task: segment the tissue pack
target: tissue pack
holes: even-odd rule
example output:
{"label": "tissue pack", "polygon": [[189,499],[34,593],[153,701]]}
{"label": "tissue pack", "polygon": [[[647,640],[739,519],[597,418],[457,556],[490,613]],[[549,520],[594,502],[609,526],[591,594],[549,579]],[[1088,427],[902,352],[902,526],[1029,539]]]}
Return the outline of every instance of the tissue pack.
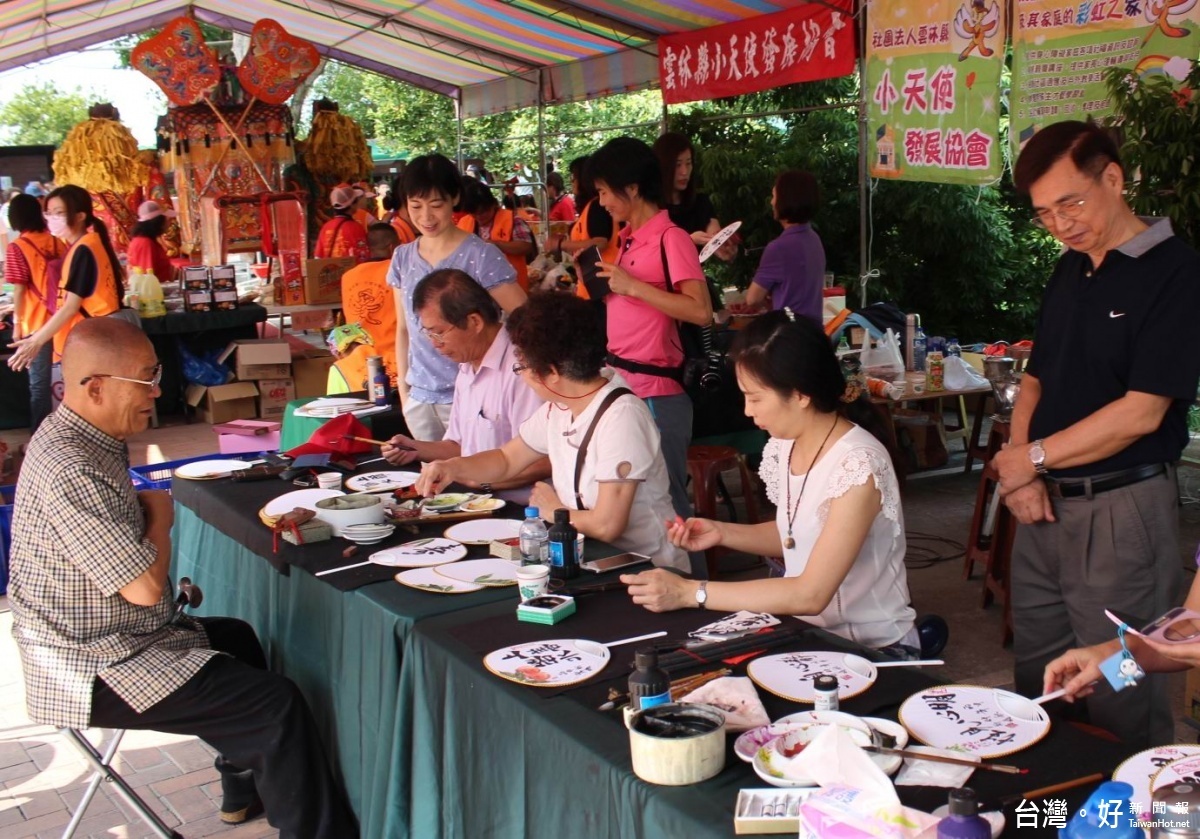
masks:
{"label": "tissue pack", "polygon": [[906,807],[878,793],[846,787],[830,787],[821,790],[807,799],[800,807],[799,839],[916,839],[927,836],[933,836],[939,819],[926,813]]}

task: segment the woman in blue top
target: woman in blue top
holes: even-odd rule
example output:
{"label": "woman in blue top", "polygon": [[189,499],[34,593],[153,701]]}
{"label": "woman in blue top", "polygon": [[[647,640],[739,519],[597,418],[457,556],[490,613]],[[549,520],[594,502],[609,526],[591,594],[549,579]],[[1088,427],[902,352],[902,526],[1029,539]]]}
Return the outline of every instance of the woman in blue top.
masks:
{"label": "woman in blue top", "polygon": [[411,437],[424,440],[441,440],[446,431],[458,365],[437,351],[443,336],[423,329],[412,307],[413,291],[421,279],[436,270],[451,268],[462,270],[479,282],[507,314],[523,304],[527,296],[516,282],[515,271],[498,248],[455,226],[454,214],[461,197],[461,178],[455,165],[442,154],[419,156],[408,163],[403,174],[403,187],[412,224],[419,235],[417,240],[395,250],[387,278],[393,288],[397,320],[395,351],[398,389],[405,418]]}

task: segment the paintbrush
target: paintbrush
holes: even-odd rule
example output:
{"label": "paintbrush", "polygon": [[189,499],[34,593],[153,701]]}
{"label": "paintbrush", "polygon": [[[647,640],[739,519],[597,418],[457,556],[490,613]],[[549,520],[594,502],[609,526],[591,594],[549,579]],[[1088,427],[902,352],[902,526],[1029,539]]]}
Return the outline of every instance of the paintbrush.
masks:
{"label": "paintbrush", "polygon": [[380,447],[385,446],[390,446],[399,450],[410,451],[416,451],[411,447],[386,441],[346,434],[343,439],[356,441],[365,443]]}
{"label": "paintbrush", "polygon": [[982,763],[969,759],[929,754],[909,750],[870,745],[862,747],[864,751],[875,753],[893,755],[918,760],[966,766],[984,770],[1012,774],[1027,774],[1029,770],[1009,765]]}
{"label": "paintbrush", "polygon": [[979,812],[1001,811],[1006,808],[1023,800],[1033,800],[1042,798],[1082,786],[1103,781],[1107,775],[1099,772],[1018,794],[1011,795],[988,801],[979,802]]}

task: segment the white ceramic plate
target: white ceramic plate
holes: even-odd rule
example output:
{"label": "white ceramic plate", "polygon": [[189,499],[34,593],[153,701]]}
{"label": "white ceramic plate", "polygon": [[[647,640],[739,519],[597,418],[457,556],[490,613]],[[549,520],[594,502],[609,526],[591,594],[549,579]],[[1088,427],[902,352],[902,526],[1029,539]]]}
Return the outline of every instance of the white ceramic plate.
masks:
{"label": "white ceramic plate", "polygon": [[[902,725],[893,721],[871,717],[859,717],[841,712],[815,711],[798,712],[781,718],[775,724],[790,724],[814,722],[822,723],[837,722],[848,724],[846,720],[862,722],[884,734],[896,739],[895,748],[904,749],[909,743],[909,733]],[[898,771],[903,763],[903,756],[868,753],[872,761],[886,774],[891,775]]]}
{"label": "white ceramic plate", "polygon": [[249,467],[249,463],[239,460],[215,459],[198,461],[182,465],[176,468],[173,473],[174,477],[190,480],[209,480],[228,477],[232,471],[245,469]]}
{"label": "white ceramic plate", "polygon": [[604,669],[610,658],[608,647],[586,640],[568,639],[529,642],[506,647],[488,654],[484,659],[484,666],[492,673],[510,681],[537,687],[559,687],[584,681]]}
{"label": "white ceramic plate", "polygon": [[841,714],[836,722],[816,723],[794,723],[789,726],[789,730],[758,750],[753,757],[752,766],[756,774],[766,782],[776,787],[807,787],[815,785],[815,781],[797,765],[803,751],[791,756],[787,754],[788,746],[798,742],[805,743],[810,742],[830,725],[835,724],[844,729],[853,741],[860,746],[870,745],[871,739],[869,728],[865,723],[850,715]]}
{"label": "white ceramic plate", "polygon": [[344,483],[346,488],[353,491],[373,493],[380,492],[387,492],[408,487],[416,483],[419,477],[419,473],[410,471],[382,471],[366,474],[356,475],[346,479]]}
{"label": "white ceramic plate", "polygon": [[262,512],[269,517],[277,517],[289,512],[297,507],[307,508],[319,513],[320,511],[316,506],[316,502],[328,498],[345,495],[341,490],[330,489],[310,488],[286,493],[267,503]]}
{"label": "white ceramic plate", "polygon": [[820,674],[834,675],[839,682],[838,700],[849,699],[867,690],[876,680],[877,671],[873,664],[861,657],[839,652],[795,652],[757,658],[749,664],[747,674],[756,684],[773,694],[795,702],[814,703],[813,679]]}
{"label": "white ceramic plate", "polygon": [[1186,783],[1200,786],[1200,755],[1193,755],[1178,759],[1161,768],[1153,777],[1150,782],[1150,786],[1152,793],[1164,787],[1177,783]]}
{"label": "white ceramic plate", "polygon": [[737,757],[747,763],[752,763],[755,755],[760,749],[791,729],[792,724],[784,721],[779,721],[764,726],[760,726],[743,732],[735,741],[734,750]]}
{"label": "white ceramic plate", "polygon": [[[365,526],[350,526],[342,529],[342,537],[359,545],[369,545],[376,544],[394,534],[395,526],[385,526],[381,528],[369,526],[373,529],[368,530]],[[363,527],[362,531],[357,529],[358,527]]]}
{"label": "white ceramic plate", "polygon": [[1152,786],[1161,770],[1176,761],[1194,756],[1200,755],[1200,745],[1178,744],[1147,749],[1131,756],[1117,766],[1112,775],[1112,780],[1128,783],[1133,787],[1133,794],[1129,800],[1143,804],[1143,813],[1149,821],[1152,796]]}
{"label": "white ceramic plate", "polygon": [[971,685],[947,685],[923,690],[908,698],[899,709],[900,721],[916,739],[929,746],[957,751],[983,759],[1002,757],[1021,750],[1039,741],[1050,731],[1050,720],[1043,707],[1028,699],[1007,691]]}
{"label": "white ceramic plate", "polygon": [[475,592],[481,590],[483,586],[458,581],[437,573],[435,568],[424,567],[411,569],[395,574],[395,580],[403,585],[429,592],[444,594],[455,594]]}
{"label": "white ceramic plate", "polygon": [[461,505],[460,509],[464,511],[475,512],[488,512],[498,510],[504,507],[505,503],[504,499],[492,497],[476,498]]}
{"label": "white ceramic plate", "polygon": [[[994,811],[979,814],[988,823],[991,833],[992,839],[998,839],[1004,829],[1006,822],[1004,812]],[[948,805],[944,804],[935,809],[931,814],[939,819],[944,818],[948,815],[949,811]]]}
{"label": "white ceramic plate", "polygon": [[465,503],[471,499],[471,495],[467,493],[446,493],[433,496],[424,500],[421,505],[428,511],[433,512],[447,512],[455,510],[461,505]]}
{"label": "white ceramic plate", "polygon": [[460,543],[440,538],[427,538],[413,541],[372,554],[369,561],[386,566],[414,568],[439,565],[454,562],[467,555],[467,548]]}
{"label": "white ceramic plate", "polygon": [[699,255],[699,260],[702,264],[713,255],[740,227],[742,223],[741,221],[735,221],[730,224],[716,233],[703,248]]}
{"label": "white ceramic plate", "polygon": [[[516,571],[519,565],[504,559],[494,557],[460,562],[436,569],[439,574],[464,582],[491,587],[503,587],[517,584]],[[466,547],[454,541],[461,547],[465,556]]]}
{"label": "white ceramic plate", "polygon": [[492,541],[518,537],[522,521],[507,519],[489,519],[464,520],[445,529],[444,536],[468,545],[488,545]]}

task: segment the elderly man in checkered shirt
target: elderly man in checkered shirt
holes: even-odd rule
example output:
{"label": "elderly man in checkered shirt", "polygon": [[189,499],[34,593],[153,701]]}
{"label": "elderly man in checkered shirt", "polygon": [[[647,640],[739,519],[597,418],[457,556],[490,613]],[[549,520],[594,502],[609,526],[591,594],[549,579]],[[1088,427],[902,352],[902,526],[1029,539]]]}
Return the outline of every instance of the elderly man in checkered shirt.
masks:
{"label": "elderly man in checkered shirt", "polygon": [[306,702],[292,681],[268,671],[261,646],[249,624],[229,618],[172,619],[174,605],[168,573],[173,505],[168,492],[134,490],[128,476],[127,437],[147,429],[162,370],[151,344],[140,330],[117,318],[93,318],[80,323],[68,337],[62,365],[65,392],[62,406],[44,422],[32,439],[16,493],[9,593],[26,681],[28,714],[34,722],[76,728],[148,729],[199,736],[217,750],[223,786],[222,819],[233,824],[244,820],[263,802],[269,822],[285,837],[352,837],[358,834],[354,819],[333,780]]}

